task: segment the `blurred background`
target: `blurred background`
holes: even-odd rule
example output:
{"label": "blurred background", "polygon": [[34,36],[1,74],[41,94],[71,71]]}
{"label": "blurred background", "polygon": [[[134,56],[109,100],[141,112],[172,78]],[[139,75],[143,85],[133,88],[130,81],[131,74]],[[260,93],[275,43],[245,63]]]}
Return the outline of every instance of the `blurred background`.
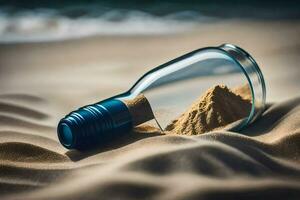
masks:
{"label": "blurred background", "polygon": [[[52,1],[48,0],[8,1],[0,0],[0,93],[22,93],[38,96],[59,104],[65,112],[81,105],[97,101],[128,89],[143,73],[156,66],[190,51],[207,46],[216,46],[226,43],[232,43],[245,49],[253,56],[261,67],[267,82],[267,97],[269,102],[278,101],[290,98],[299,94],[299,86],[300,16],[300,1],[242,0],[223,0],[145,1],[71,0]],[[57,116],[62,116],[60,111]]]}
{"label": "blurred background", "polygon": [[188,31],[202,24],[206,24],[218,22],[231,19],[259,19],[268,21],[282,19],[298,19],[300,16],[299,10],[300,6],[300,1],[286,1],[282,0],[276,1],[266,0],[262,1],[256,0],[217,0],[155,1],[135,1],[131,0],[125,1],[89,0],[91,1],[75,0],[52,1],[46,0],[39,1],[35,0],[23,1],[6,1],[0,0],[0,22],[1,26],[0,33],[0,41],[4,43],[13,42],[24,42],[51,41],[68,39],[85,37],[95,35],[163,35],[174,34],[184,31]]}

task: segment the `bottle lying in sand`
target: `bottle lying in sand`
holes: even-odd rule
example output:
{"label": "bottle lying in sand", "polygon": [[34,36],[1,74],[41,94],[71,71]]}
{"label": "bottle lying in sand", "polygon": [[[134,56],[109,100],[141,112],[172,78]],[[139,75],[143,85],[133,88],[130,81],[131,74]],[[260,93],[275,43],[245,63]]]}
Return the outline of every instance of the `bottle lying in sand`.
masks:
{"label": "bottle lying in sand", "polygon": [[168,62],[151,70],[144,75],[126,92],[94,104],[85,106],[69,114],[58,123],[58,137],[63,146],[70,149],[89,149],[102,146],[130,132],[133,127],[152,120],[157,123],[158,127],[168,133],[191,135],[196,135],[219,129],[226,128],[230,130],[239,130],[251,123],[258,118],[264,109],[266,93],[264,79],[259,67],[251,56],[239,47],[227,43],[218,47],[209,47],[196,50]]}

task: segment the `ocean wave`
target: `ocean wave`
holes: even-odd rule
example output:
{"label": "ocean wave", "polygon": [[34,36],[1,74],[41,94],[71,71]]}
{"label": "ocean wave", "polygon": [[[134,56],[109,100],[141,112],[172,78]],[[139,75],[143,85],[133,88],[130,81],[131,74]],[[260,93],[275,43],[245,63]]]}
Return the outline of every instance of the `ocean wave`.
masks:
{"label": "ocean wave", "polygon": [[15,13],[10,11],[0,10],[0,43],[23,42],[28,42],[51,41],[68,39],[73,38],[78,38],[95,35],[156,35],[178,33],[178,32],[193,28],[197,23],[205,21],[205,22],[214,20],[213,18],[201,16],[199,13],[189,11],[174,13],[162,16],[158,16],[139,11],[135,11],[113,10],[96,15],[82,15],[74,17],[59,13],[53,10],[40,9],[36,10],[24,11]]}
{"label": "ocean wave", "polygon": [[299,4],[300,0],[290,1],[281,0],[277,1],[268,0],[266,1],[252,1],[242,0],[237,4],[235,0],[221,1],[216,0],[204,1],[197,1],[187,0],[183,2],[179,1],[155,1],[151,2],[142,0],[138,3],[135,1],[114,2],[106,0],[95,0],[88,2],[82,0],[74,1],[69,0],[53,1],[37,1],[33,0],[23,1],[19,1],[15,0],[7,1],[0,0],[0,43],[52,41],[83,37],[95,35],[154,35],[171,34],[180,32],[191,29],[200,24],[222,19],[240,18],[238,19],[257,18],[265,20],[276,19],[300,19]]}

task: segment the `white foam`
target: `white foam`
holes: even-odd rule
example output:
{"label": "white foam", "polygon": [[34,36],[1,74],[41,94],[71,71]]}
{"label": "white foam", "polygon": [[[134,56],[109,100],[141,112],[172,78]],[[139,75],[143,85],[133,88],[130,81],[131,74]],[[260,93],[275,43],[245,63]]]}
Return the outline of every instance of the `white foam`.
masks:
{"label": "white foam", "polygon": [[[45,11],[41,12],[23,12],[12,16],[0,11],[0,43],[21,42],[30,42],[49,41],[62,40],[72,38],[77,38],[95,35],[156,35],[178,33],[178,32],[193,28],[197,22],[197,20],[188,21],[186,20],[178,19],[182,14],[159,17],[145,13],[136,11],[132,11],[120,14],[118,11],[112,11],[96,17],[84,16],[77,18],[69,18],[62,15],[58,15],[52,12]],[[208,20],[205,18],[201,18],[201,20]]]}

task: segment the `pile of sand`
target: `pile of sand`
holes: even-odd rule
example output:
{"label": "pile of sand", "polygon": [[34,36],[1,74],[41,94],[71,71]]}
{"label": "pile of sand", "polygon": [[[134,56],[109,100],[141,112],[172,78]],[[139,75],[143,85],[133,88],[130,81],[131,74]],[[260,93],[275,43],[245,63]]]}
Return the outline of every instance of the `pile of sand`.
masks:
{"label": "pile of sand", "polygon": [[251,104],[248,98],[243,98],[240,95],[236,94],[223,85],[217,85],[209,90],[194,103],[190,107],[187,111],[182,114],[179,118],[174,120],[167,126],[165,130],[173,133],[187,135],[196,135],[204,133],[227,125],[238,120],[248,116],[250,112],[251,108]]}

